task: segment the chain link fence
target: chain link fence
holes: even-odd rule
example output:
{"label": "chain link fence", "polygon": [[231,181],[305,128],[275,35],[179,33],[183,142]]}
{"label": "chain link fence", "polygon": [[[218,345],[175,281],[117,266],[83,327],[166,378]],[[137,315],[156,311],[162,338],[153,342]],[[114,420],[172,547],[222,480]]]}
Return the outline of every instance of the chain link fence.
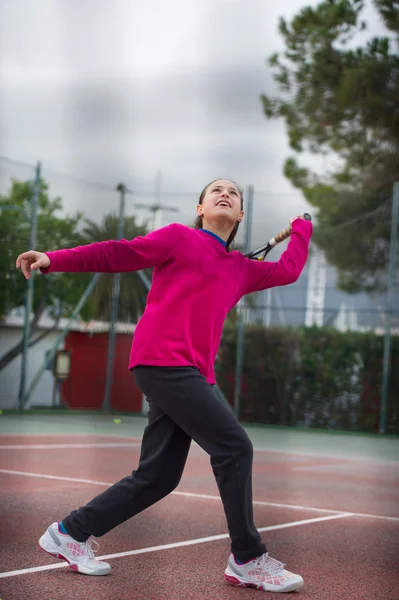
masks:
{"label": "chain link fence", "polygon": [[[339,251],[322,248],[315,242],[322,236],[333,238],[341,233],[344,239],[374,239],[378,228],[390,228],[392,220],[391,199],[383,199],[373,212],[352,217],[330,231],[314,220],[315,241],[311,243],[309,259],[298,281],[288,286],[274,288],[250,295],[228,314],[216,367],[219,387],[241,420],[265,424],[365,431],[379,431],[384,377],[388,385],[386,396],[386,432],[398,432],[399,362],[399,296],[397,271],[392,272],[390,299],[387,305],[387,274],[392,255],[389,245],[384,249],[386,260],[380,271],[385,273],[385,281],[374,289],[349,290],[342,268],[337,268],[329,258]],[[199,192],[175,192],[162,189],[160,174],[154,179],[153,189],[139,191],[125,186],[124,207],[121,216],[121,193],[117,185],[92,181],[49,170],[43,164],[42,177],[49,185],[49,197],[61,197],[60,219],[81,213],[77,234],[91,228],[92,241],[116,237],[118,219],[123,218],[125,235],[130,235],[133,228],[142,233],[174,221],[192,225]],[[40,360],[52,346],[63,327],[66,341],[70,328],[84,337],[102,335],[103,359],[114,363],[108,368],[110,395],[109,408],[128,407],[129,403],[121,400],[118,395],[127,393],[127,387],[119,385],[121,369],[126,367],[128,357],[120,350],[126,346],[125,335],[130,339],[145,302],[146,287],[144,278],[122,276],[117,304],[117,318],[112,318],[112,297],[113,276],[101,277],[86,301],[78,317],[68,324],[68,318],[89,284],[89,278],[77,275],[80,292],[54,314],[54,304],[44,307],[33,336],[48,330],[46,347],[40,346]],[[8,328],[22,326],[25,312],[23,294],[17,303],[15,278],[12,274],[17,250],[28,249],[31,223],[31,198],[17,199],[18,207],[13,207],[10,192],[12,180],[34,182],[35,166],[0,157],[1,212],[0,223],[3,232],[2,293],[1,361],[10,350],[11,340],[17,346],[16,335],[10,337]],[[252,217],[238,232],[236,248],[244,251],[244,240],[253,248],[265,242],[286,225],[296,206],[306,209],[304,202],[295,192],[291,195],[253,190],[252,211],[248,207],[249,187],[245,191],[245,208]],[[20,352],[0,372],[0,378],[15,382],[6,389],[15,399],[6,406],[15,405]],[[32,347],[25,358],[30,365],[28,380],[32,380],[39,368],[36,355]],[[92,408],[103,408],[103,392],[108,383],[104,380],[100,387],[96,386],[97,399]],[[52,239],[41,224],[38,231],[38,248],[46,248],[46,239]],[[41,387],[40,396],[45,404],[52,401],[54,391]],[[284,242],[266,258],[271,261],[278,260],[286,246]],[[78,390],[82,380],[68,387],[68,405],[74,404],[71,389]],[[387,339],[391,360],[388,378],[385,371]],[[114,353],[109,352],[109,337],[113,330]],[[92,312],[102,302],[104,306],[100,317]],[[370,271],[370,260],[365,252],[364,267]],[[128,312],[136,300],[139,307],[136,313]],[[134,410],[141,410],[146,406],[135,403]],[[112,222],[103,219],[107,215],[114,217]],[[85,329],[87,321],[91,323],[90,332]],[[10,227],[9,219],[14,219],[15,227]],[[39,208],[39,222],[44,216]],[[39,303],[36,295],[34,311]]]}

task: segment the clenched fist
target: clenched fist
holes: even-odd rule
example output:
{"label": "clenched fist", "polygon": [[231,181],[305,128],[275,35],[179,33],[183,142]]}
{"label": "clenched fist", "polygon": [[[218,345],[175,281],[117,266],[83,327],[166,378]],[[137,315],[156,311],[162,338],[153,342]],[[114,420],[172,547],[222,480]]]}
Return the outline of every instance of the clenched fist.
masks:
{"label": "clenched fist", "polygon": [[297,219],[311,220],[307,214],[306,212],[305,215],[299,215],[296,217],[290,219],[290,226],[292,226],[292,223]]}
{"label": "clenched fist", "polygon": [[50,260],[48,256],[44,253],[31,250],[32,251],[25,252],[19,255],[16,261],[16,268],[21,268],[22,272],[27,280],[31,277],[31,271],[41,268],[47,268],[50,264]]}

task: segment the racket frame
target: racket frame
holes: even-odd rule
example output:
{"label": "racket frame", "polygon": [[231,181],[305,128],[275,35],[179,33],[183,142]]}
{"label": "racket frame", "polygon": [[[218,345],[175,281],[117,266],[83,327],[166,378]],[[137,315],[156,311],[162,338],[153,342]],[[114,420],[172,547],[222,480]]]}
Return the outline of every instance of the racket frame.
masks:
{"label": "racket frame", "polygon": [[[277,245],[286,239],[291,235],[292,229],[290,224],[290,226],[282,230],[272,238],[265,244],[255,249],[244,254],[245,257],[252,259],[256,259],[260,261],[263,261],[268,253]],[[302,218],[306,220],[311,221],[311,215],[308,213],[303,213]]]}

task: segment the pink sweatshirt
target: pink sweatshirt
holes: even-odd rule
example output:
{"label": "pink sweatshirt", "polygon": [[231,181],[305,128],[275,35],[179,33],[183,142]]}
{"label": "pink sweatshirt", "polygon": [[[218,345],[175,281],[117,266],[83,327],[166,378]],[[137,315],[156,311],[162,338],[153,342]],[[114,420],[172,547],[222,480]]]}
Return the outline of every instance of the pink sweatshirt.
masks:
{"label": "pink sweatshirt", "polygon": [[148,294],[145,311],[136,328],[130,353],[129,368],[139,365],[163,366],[167,367],[190,366],[197,367],[211,384],[215,383],[214,364],[226,315],[244,295],[276,286],[286,285],[295,282],[303,270],[308,254],[308,248],[312,230],[311,222],[297,218],[292,224],[292,234],[287,248],[277,262],[260,261],[246,258],[238,251],[227,252],[225,246],[220,239],[202,230],[197,230],[181,224],[171,224],[134,240],[106,241],[69,249],[46,252],[51,262],[50,266],[41,272],[125,272],[154,267],[151,289]]}

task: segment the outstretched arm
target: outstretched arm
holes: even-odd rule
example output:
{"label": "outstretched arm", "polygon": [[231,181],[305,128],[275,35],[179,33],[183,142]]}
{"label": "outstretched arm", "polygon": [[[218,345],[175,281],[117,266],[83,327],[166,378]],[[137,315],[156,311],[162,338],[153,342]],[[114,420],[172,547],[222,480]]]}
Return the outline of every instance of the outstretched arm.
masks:
{"label": "outstretched arm", "polygon": [[42,273],[59,272],[91,272],[108,273],[134,271],[153,267],[164,262],[172,256],[176,243],[176,238],[179,234],[180,225],[172,224],[145,235],[137,237],[130,241],[123,239],[117,241],[113,240],[94,243],[69,249],[59,250],[44,253],[33,251],[26,252],[18,256],[16,263],[16,268],[20,267],[28,280],[32,270],[40,269]]}
{"label": "outstretched arm", "polygon": [[285,285],[295,282],[299,277],[305,265],[308,255],[309,244],[312,233],[312,222],[297,217],[292,223],[292,230],[290,242],[278,261],[274,262],[264,261],[259,261],[243,257],[244,265],[244,272],[243,281],[241,289],[241,296],[253,292],[259,291],[273,287]]}

